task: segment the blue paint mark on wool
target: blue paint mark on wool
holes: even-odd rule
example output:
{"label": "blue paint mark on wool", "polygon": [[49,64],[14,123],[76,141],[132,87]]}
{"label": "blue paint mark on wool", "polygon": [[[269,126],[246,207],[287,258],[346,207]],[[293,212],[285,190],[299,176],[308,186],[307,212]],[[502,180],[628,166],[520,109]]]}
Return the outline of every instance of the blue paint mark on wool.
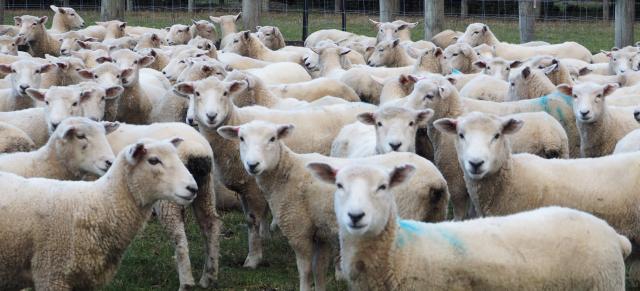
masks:
{"label": "blue paint mark on wool", "polygon": [[402,248],[407,243],[414,239],[414,236],[427,236],[438,239],[443,239],[457,251],[463,253],[467,251],[464,244],[455,234],[440,226],[432,224],[419,222],[411,220],[398,220],[399,231],[396,237],[396,246]]}
{"label": "blue paint mark on wool", "polygon": [[557,108],[554,113],[549,103],[551,97],[558,97],[569,106],[572,107],[573,105],[573,101],[572,97],[558,92],[555,92],[538,98],[534,101],[547,113],[551,115],[556,117],[562,124],[566,124],[567,122],[561,108]]}
{"label": "blue paint mark on wool", "polygon": [[452,69],[452,74],[462,74],[462,72],[457,69],[453,68],[455,69]]}

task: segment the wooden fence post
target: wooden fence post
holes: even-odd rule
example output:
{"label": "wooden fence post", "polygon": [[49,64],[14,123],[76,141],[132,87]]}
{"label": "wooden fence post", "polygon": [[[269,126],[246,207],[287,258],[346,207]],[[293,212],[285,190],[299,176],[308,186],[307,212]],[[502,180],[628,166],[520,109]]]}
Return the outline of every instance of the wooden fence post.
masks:
{"label": "wooden fence post", "polygon": [[466,0],[461,0],[461,10],[460,15],[462,18],[466,18],[468,15],[468,1]]}
{"label": "wooden fence post", "polygon": [[101,0],[101,20],[103,21],[116,20],[125,21],[125,16],[124,12],[125,8],[125,0]]}
{"label": "wooden fence post", "polygon": [[424,23],[425,27],[424,36],[425,40],[431,40],[431,38],[443,30],[444,16],[444,0],[424,0],[424,7],[425,11],[424,14]]}
{"label": "wooden fence post", "polygon": [[533,1],[529,0],[519,0],[519,17],[520,39],[521,43],[529,42],[534,40],[535,28],[534,30],[535,20],[535,12],[534,5]]}
{"label": "wooden fence post", "polygon": [[399,2],[398,0],[379,0],[380,20],[380,22],[392,22],[394,18],[394,15],[396,15],[398,10]]}
{"label": "wooden fence post", "polygon": [[261,0],[246,0],[242,2],[242,17],[244,28],[244,30],[249,30],[254,31],[256,30],[256,26],[260,25],[260,20]]}
{"label": "wooden fence post", "polygon": [[134,10],[133,8],[134,4],[133,0],[127,0],[126,3],[126,11],[129,11],[130,12]]}
{"label": "wooden fence post", "polygon": [[616,0],[615,13],[615,47],[621,48],[633,44],[634,27],[635,7],[635,0]]}
{"label": "wooden fence post", "polygon": [[609,0],[603,0],[603,20],[605,21],[609,21],[610,9],[610,5]]}

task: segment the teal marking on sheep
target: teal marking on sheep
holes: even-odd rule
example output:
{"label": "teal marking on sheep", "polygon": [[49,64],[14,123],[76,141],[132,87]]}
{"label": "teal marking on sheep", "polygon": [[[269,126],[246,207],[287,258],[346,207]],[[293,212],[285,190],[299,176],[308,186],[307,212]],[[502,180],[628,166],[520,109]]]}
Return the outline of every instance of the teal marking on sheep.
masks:
{"label": "teal marking on sheep", "polygon": [[412,240],[412,236],[431,236],[431,237],[443,239],[457,251],[462,253],[467,252],[463,242],[454,234],[450,232],[446,229],[434,224],[418,222],[411,220],[398,220],[399,231],[396,235],[396,247],[402,248],[408,241]]}
{"label": "teal marking on sheep", "polygon": [[[545,112],[557,118],[562,124],[566,124],[567,122],[566,118],[561,108],[556,108],[556,110],[554,113],[553,111],[550,104],[549,105],[550,98],[555,97],[559,97],[566,104],[571,107],[573,106],[573,101],[572,97],[558,92],[555,92],[550,94],[536,98],[534,102],[538,104]],[[568,121],[571,122],[573,121]]]}
{"label": "teal marking on sheep", "polygon": [[462,72],[457,69],[453,68],[455,69],[452,69],[452,74],[462,74]]}

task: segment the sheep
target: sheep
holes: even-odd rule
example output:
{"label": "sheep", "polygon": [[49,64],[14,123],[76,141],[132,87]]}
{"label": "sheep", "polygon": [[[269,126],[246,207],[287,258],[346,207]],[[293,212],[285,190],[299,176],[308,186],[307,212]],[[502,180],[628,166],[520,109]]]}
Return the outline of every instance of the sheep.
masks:
{"label": "sheep", "polygon": [[104,36],[102,38],[96,37],[102,41],[112,39],[117,39],[123,37],[127,35],[125,31],[127,27],[127,23],[117,20],[112,20],[104,22],[96,22],[97,25],[102,26],[105,30]]}
{"label": "sheep", "polygon": [[[216,210],[216,193],[213,188],[219,189],[218,185],[214,184],[212,172],[212,152],[207,140],[191,127],[183,123],[170,123],[156,123],[149,125],[141,125],[121,124],[117,130],[107,136],[110,145],[115,153],[121,153],[127,150],[128,145],[140,139],[163,139],[177,137],[183,140],[182,144],[177,150],[179,159],[195,179],[197,186],[197,195],[192,204],[194,214],[199,227],[205,239],[204,243],[205,255],[203,274],[198,284],[205,289],[217,280],[218,272],[218,267],[220,224]],[[184,208],[174,203],[166,202],[161,202],[154,205],[154,211],[158,216],[159,220],[173,241],[175,248],[175,255],[180,283],[180,290],[188,290],[195,285],[192,277],[187,238],[185,232],[185,218]]]}
{"label": "sheep", "polygon": [[194,179],[180,161],[175,148],[181,143],[180,138],[169,141],[141,141],[128,147],[119,154],[107,173],[95,182],[81,182],[50,180],[39,178],[26,179],[10,173],[0,173],[0,179],[5,186],[0,196],[0,202],[3,206],[0,233],[4,246],[0,252],[0,289],[21,289],[31,287],[39,290],[54,289],[66,290],[77,289],[95,289],[105,285],[114,277],[125,250],[150,216],[152,205],[158,200],[169,200],[184,205],[194,201],[198,187]]}
{"label": "sheep", "polygon": [[479,72],[479,69],[473,64],[480,59],[471,46],[465,43],[457,43],[449,46],[444,50],[444,56],[446,67],[445,73],[451,73],[454,69],[466,74],[475,73]]}
{"label": "sheep", "polygon": [[50,7],[54,12],[54,14],[50,31],[52,33],[62,33],[81,28],[85,27],[85,23],[83,19],[73,8],[67,7],[58,7],[54,5],[50,5]]}
{"label": "sheep", "polygon": [[432,42],[437,46],[443,49],[445,49],[449,46],[456,43],[458,40],[463,34],[463,33],[447,29],[442,31],[431,38],[431,42]]}
{"label": "sheep", "polygon": [[107,47],[109,51],[119,49],[134,49],[137,44],[137,38],[136,38],[129,36],[125,36],[117,39],[108,39],[103,41],[102,44]]}
{"label": "sheep", "polygon": [[410,94],[413,90],[414,83],[418,81],[418,77],[414,75],[408,75],[402,74],[396,78],[389,78],[385,80],[372,76],[372,78],[382,84],[382,89],[380,95],[380,105],[399,99],[403,98]]}
{"label": "sheep", "polygon": [[463,35],[458,38],[458,43],[466,43],[473,47],[476,47],[485,44],[492,47],[500,43],[488,26],[482,23],[473,23],[468,25]]}
{"label": "sheep", "polygon": [[44,26],[48,18],[48,16],[38,17],[27,15],[15,16],[14,19],[16,26],[20,26],[20,30],[18,36],[24,36],[22,43],[18,43],[18,45],[22,45],[29,44],[32,51],[32,55],[35,57],[44,57],[45,54],[49,54],[54,56],[58,56],[60,52],[60,47],[61,43],[48,32],[46,30]]}
{"label": "sheep", "polygon": [[84,63],[79,59],[75,57],[54,57],[46,54],[46,60],[56,65],[52,69],[42,74],[40,88],[49,88],[53,86],[63,86],[76,84],[85,80],[78,73],[80,70],[85,69]]}
{"label": "sheep", "polygon": [[[331,246],[337,246],[337,228],[333,214],[333,204],[329,194],[334,189],[313,180],[304,169],[308,162],[321,160],[332,164],[343,165],[355,162],[359,163],[391,165],[406,162],[415,163],[420,175],[404,188],[406,195],[398,195],[399,216],[428,221],[440,221],[446,218],[447,193],[446,182],[432,163],[411,153],[393,153],[355,160],[331,158],[316,154],[297,154],[285,144],[285,138],[292,135],[293,125],[280,125],[259,121],[254,121],[239,127],[227,126],[217,129],[224,138],[233,140],[235,144],[239,144],[240,158],[245,171],[254,177],[265,196],[281,231],[286,236],[296,255],[301,290],[311,290],[312,262],[316,258],[315,284],[316,290],[325,290],[324,274],[331,255]],[[290,173],[299,173],[294,178]]]}
{"label": "sheep", "polygon": [[18,51],[18,46],[19,44],[24,42],[24,36],[12,36],[0,35],[0,54],[10,55],[15,56],[26,56],[26,53]]}
{"label": "sheep", "polygon": [[494,49],[490,46],[486,44],[482,44],[477,46],[476,47],[475,45],[474,50],[481,60],[489,60],[495,58]]}
{"label": "sheep", "polygon": [[301,82],[311,81],[311,77],[302,66],[296,63],[288,62],[277,62],[261,68],[247,69],[246,72],[257,76],[269,85],[287,84]]}
{"label": "sheep", "polygon": [[403,47],[399,45],[401,41],[398,39],[388,41],[385,40],[378,43],[376,46],[367,63],[371,66],[401,67],[409,66],[415,63],[417,61],[415,59],[411,58]]}
{"label": "sheep", "polygon": [[134,51],[140,52],[142,50],[146,48],[160,48],[160,47],[163,43],[162,39],[155,33],[146,33],[142,35],[141,35],[138,40],[136,46],[134,47]]}
{"label": "sheep", "polygon": [[512,71],[509,77],[509,82],[508,99],[511,101],[536,98],[547,95],[555,91],[555,86],[546,75],[546,73],[554,69],[556,65],[541,70],[533,69],[529,66],[525,66]]}
{"label": "sheep", "polygon": [[341,57],[346,55],[351,51],[350,49],[334,46],[326,46],[328,47],[323,47],[315,51],[318,55],[318,65],[320,69],[319,76],[334,79],[339,79],[345,74],[346,70],[342,67],[341,62]]}
{"label": "sheep", "polygon": [[192,19],[192,24],[190,28],[191,36],[192,39],[199,37],[212,41],[215,44],[219,39],[217,30],[215,26],[210,22],[206,20],[197,20]]}
{"label": "sheep", "polygon": [[168,33],[167,34],[165,40],[166,43],[171,46],[176,45],[187,44],[192,37],[190,30],[190,26],[181,24],[175,24],[167,28]]}
{"label": "sheep", "polygon": [[[480,215],[504,215],[551,205],[569,207],[590,212],[605,220],[623,235],[627,236],[631,241],[637,243],[640,233],[637,222],[640,214],[636,206],[638,202],[638,178],[636,172],[628,170],[635,168],[640,162],[640,153],[629,153],[589,159],[561,160],[549,160],[526,154],[511,154],[508,140],[504,137],[518,131],[523,125],[523,121],[512,118],[503,118],[492,115],[476,113],[457,119],[443,119],[435,122],[438,129],[454,138],[460,164],[463,168],[466,184],[475,206]],[[629,263],[631,280],[637,280],[638,261],[632,258]]]}
{"label": "sheep", "polygon": [[267,62],[246,57],[233,53],[218,53],[218,59],[222,62],[226,64],[235,69],[241,70],[246,69],[259,68],[264,67],[272,63],[271,62]]}
{"label": "sheep", "polygon": [[96,67],[101,63],[97,61],[109,60],[109,51],[100,49],[98,50],[89,50],[83,49],[78,51],[71,51],[70,54],[72,56],[81,59],[87,69],[92,69]]}
{"label": "sheep", "polygon": [[517,45],[501,42],[494,45],[495,55],[508,60],[521,60],[540,55],[550,55],[559,58],[573,58],[591,63],[591,52],[583,46],[575,42],[566,42],[557,44],[538,46],[529,46]]}
{"label": "sheep", "polygon": [[79,44],[86,42],[94,41],[97,39],[90,38],[76,31],[68,31],[57,36],[60,43],[61,43],[60,48],[60,56],[67,56],[71,54],[71,51],[76,51],[82,49]]}
{"label": "sheep", "polygon": [[52,135],[44,146],[35,151],[29,152],[5,154],[0,155],[0,171],[12,173],[25,177],[40,177],[59,180],[79,180],[87,173],[100,176],[105,174],[114,161],[114,156],[105,136],[116,129],[118,124],[109,122],[101,124],[85,118],[72,117],[64,120]]}
{"label": "sheep", "polygon": [[427,126],[429,120],[433,114],[432,109],[422,110],[416,110],[393,106],[384,106],[373,112],[369,112],[358,115],[358,122],[347,125],[343,127],[338,135],[334,140],[331,149],[331,156],[335,157],[356,158],[365,157],[392,152],[416,152],[416,135],[419,129]]}
{"label": "sheep", "polygon": [[397,20],[392,22],[379,22],[369,19],[369,22],[374,25],[377,31],[377,35],[376,40],[377,44],[383,41],[392,41],[395,39],[400,39],[400,41],[411,41],[411,30],[417,26],[418,22],[413,23],[409,23],[401,20]]}
{"label": "sheep", "polygon": [[455,86],[457,90],[460,90],[467,84],[472,80],[479,76],[483,74],[483,73],[464,74],[460,73],[452,73],[454,74],[449,74],[444,76]]}
{"label": "sheep", "polygon": [[297,99],[311,102],[326,96],[332,96],[340,98],[350,102],[359,102],[360,99],[353,89],[342,82],[338,80],[321,77],[310,81],[277,85],[272,85],[267,88],[277,96],[281,98],[295,98]]}
{"label": "sheep", "polygon": [[210,20],[214,23],[220,25],[221,30],[222,34],[222,38],[219,48],[225,48],[232,40],[234,35],[237,31],[236,23],[241,17],[241,12],[236,15],[225,15],[218,17],[209,16]]}
{"label": "sheep", "polygon": [[627,47],[622,49],[613,48],[607,55],[609,58],[609,74],[621,74],[627,71],[635,70],[640,69],[636,66],[634,66],[634,60],[640,56],[640,50],[636,47]]}
{"label": "sheep", "polygon": [[618,87],[612,84],[602,85],[591,83],[583,83],[573,86],[563,84],[558,86],[558,90],[564,94],[574,98],[573,109],[580,135],[580,141],[581,157],[598,157],[608,155],[614,152],[616,143],[627,134],[640,126],[633,117],[633,109],[621,107],[611,107],[607,105],[607,96]]}
{"label": "sheep", "polygon": [[187,66],[186,60],[190,58],[199,58],[205,60],[212,58],[210,54],[214,54],[214,59],[216,54],[214,47],[211,51],[206,51],[191,47],[183,50],[176,51],[172,54],[170,59],[166,66],[162,70],[162,74],[171,81],[175,81],[177,77]]}
{"label": "sheep", "polygon": [[507,61],[501,58],[496,57],[488,60],[479,60],[474,62],[473,65],[478,68],[481,69],[484,74],[495,77],[504,81],[508,80],[509,74],[511,70],[520,66],[523,63],[519,61]]}
{"label": "sheep", "polygon": [[16,25],[0,25],[0,35],[13,36],[17,36],[20,28],[15,26]]}
{"label": "sheep", "polygon": [[499,102],[501,102],[509,100],[509,92],[510,86],[508,82],[489,75],[481,74],[470,81],[459,91],[460,95],[469,98]]}
{"label": "sheep", "polygon": [[0,71],[8,75],[11,82],[11,88],[7,89],[0,89],[0,112],[19,110],[33,107],[36,103],[26,94],[26,90],[30,88],[39,88],[41,84],[41,75],[55,68],[55,64],[45,63],[34,60],[25,60],[16,61],[9,65],[4,64],[0,64]]}
{"label": "sheep", "polygon": [[278,50],[283,48],[286,46],[285,42],[284,37],[278,27],[274,26],[256,26],[256,35],[260,41],[264,43],[266,47],[272,50]]}
{"label": "sheep", "polygon": [[[468,290],[476,288],[484,290],[537,290],[550,288],[577,289],[625,290],[625,274],[624,259],[630,254],[631,242],[601,219],[580,211],[558,207],[550,207],[503,217],[494,217],[462,222],[424,223],[399,218],[394,197],[413,175],[415,167],[410,164],[397,166],[391,169],[373,165],[350,165],[339,170],[325,163],[309,163],[308,168],[318,180],[336,186],[334,197],[335,213],[339,230],[341,263],[342,268],[351,290]],[[594,264],[581,263],[586,259]],[[603,250],[596,253],[593,249]]]}
{"label": "sheep", "polygon": [[203,38],[199,36],[196,37],[191,39],[187,44],[187,45],[195,47],[202,50],[210,50],[215,47],[215,46],[214,42],[208,39]]}
{"label": "sheep", "polygon": [[[561,157],[565,158],[569,157],[568,138],[561,125],[546,113],[526,113],[517,117],[529,119],[531,123],[526,132],[521,132],[519,136],[513,137],[513,141],[518,144],[514,147],[514,152],[530,152],[545,157],[554,158]],[[453,86],[447,80],[442,77],[434,75],[427,79],[419,81],[414,87],[414,91],[405,99],[405,106],[416,109],[429,108],[435,110],[434,119],[457,117],[467,112],[478,110],[473,105],[465,104]],[[429,122],[428,135],[433,145],[434,151],[434,162],[442,172],[449,184],[455,219],[459,220],[472,215],[472,213],[468,213],[469,199],[459,164],[455,162],[456,154],[453,145],[454,141],[452,137],[442,134],[434,128],[433,121]]]}
{"label": "sheep", "polygon": [[593,55],[592,58],[592,63],[594,64],[598,64],[609,63],[610,60],[606,52],[602,51],[598,53]]}
{"label": "sheep", "polygon": [[637,129],[630,132],[618,141],[612,154],[616,154],[640,151],[640,130]]}
{"label": "sheep", "polygon": [[275,51],[268,48],[254,35],[249,31],[243,31],[238,33],[237,33],[231,38],[231,42],[222,49],[224,53],[230,52],[260,60],[274,62],[292,62],[302,64],[303,54],[301,53],[296,53],[292,51],[283,51],[279,50]]}
{"label": "sheep", "polygon": [[[328,154],[333,139],[343,125],[355,121],[357,114],[369,110],[375,107],[364,104],[350,104],[329,106],[292,111],[271,110],[258,106],[238,108],[232,102],[231,98],[242,91],[247,85],[244,81],[222,82],[212,76],[201,81],[179,83],[174,86],[174,90],[186,96],[193,95],[195,117],[201,134],[207,138],[214,152],[214,165],[217,170],[218,178],[227,188],[240,194],[249,226],[249,253],[244,263],[244,267],[255,268],[262,259],[262,249],[260,236],[266,236],[268,231],[266,224],[267,206],[254,181],[246,178],[241,179],[237,177],[246,177],[244,171],[234,166],[238,155],[229,156],[229,151],[236,148],[232,143],[226,141],[215,133],[216,129],[223,125],[235,125],[258,119],[271,120],[277,122],[293,122],[301,128],[303,132],[314,132],[313,137],[301,134],[291,137],[288,144],[297,151],[304,152],[316,152]],[[320,128],[315,124],[308,123],[307,120],[329,119],[333,121]]]}
{"label": "sheep", "polygon": [[573,78],[571,74],[570,66],[567,65],[568,63],[567,59],[560,59],[549,56],[538,56],[530,59],[526,62],[528,66],[542,70],[550,81],[555,85],[566,84],[570,84],[570,85],[574,83]]}
{"label": "sheep", "polygon": [[23,131],[17,127],[8,123],[0,122],[0,153],[26,152],[32,150],[36,148],[36,146],[32,139]]}
{"label": "sheep", "polygon": [[339,43],[346,46],[346,43],[361,43],[365,44],[365,48],[370,46],[374,46],[377,42],[375,38],[362,36],[349,32],[343,31],[336,29],[324,29],[313,32],[309,35],[305,41],[305,47],[310,48],[317,47],[318,43],[324,40],[329,40],[335,43]]}

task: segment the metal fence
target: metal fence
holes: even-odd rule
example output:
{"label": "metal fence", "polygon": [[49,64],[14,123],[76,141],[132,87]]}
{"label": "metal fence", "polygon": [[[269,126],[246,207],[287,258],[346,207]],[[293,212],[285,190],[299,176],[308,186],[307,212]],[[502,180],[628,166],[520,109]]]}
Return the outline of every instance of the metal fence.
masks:
{"label": "metal fence", "polygon": [[[593,51],[612,48],[614,34],[613,17],[615,1],[564,1],[536,0],[536,39],[552,42],[574,40],[584,44]],[[221,15],[241,12],[242,7],[241,0],[193,0],[190,8],[188,0],[126,0],[132,6],[127,8],[126,19],[130,25],[142,25],[156,27],[163,27],[178,23],[188,23],[192,18],[206,19],[208,15]],[[518,42],[518,0],[444,0],[445,8],[444,28],[462,31],[469,23],[476,22],[488,23],[499,38],[511,42]],[[303,0],[262,0],[261,25],[278,25],[288,40],[300,40],[302,36],[302,20]],[[56,1],[6,0],[5,23],[12,23],[12,16],[21,14],[52,15],[48,7],[52,4],[61,6],[67,3],[78,10],[88,22],[99,20],[100,0],[74,0]],[[346,29],[358,33],[372,35],[375,31],[368,22],[367,18],[378,19],[379,0],[345,0],[345,6],[347,14]],[[341,0],[311,0],[309,8],[309,32],[326,28],[341,28],[342,20],[339,12]],[[397,2],[394,18],[422,22],[424,0],[392,0]],[[413,32],[414,39],[420,39],[424,36],[422,25]],[[640,13],[639,0],[635,10]],[[466,1],[467,5],[466,13],[462,6]],[[603,3],[610,3],[606,7]]]}

